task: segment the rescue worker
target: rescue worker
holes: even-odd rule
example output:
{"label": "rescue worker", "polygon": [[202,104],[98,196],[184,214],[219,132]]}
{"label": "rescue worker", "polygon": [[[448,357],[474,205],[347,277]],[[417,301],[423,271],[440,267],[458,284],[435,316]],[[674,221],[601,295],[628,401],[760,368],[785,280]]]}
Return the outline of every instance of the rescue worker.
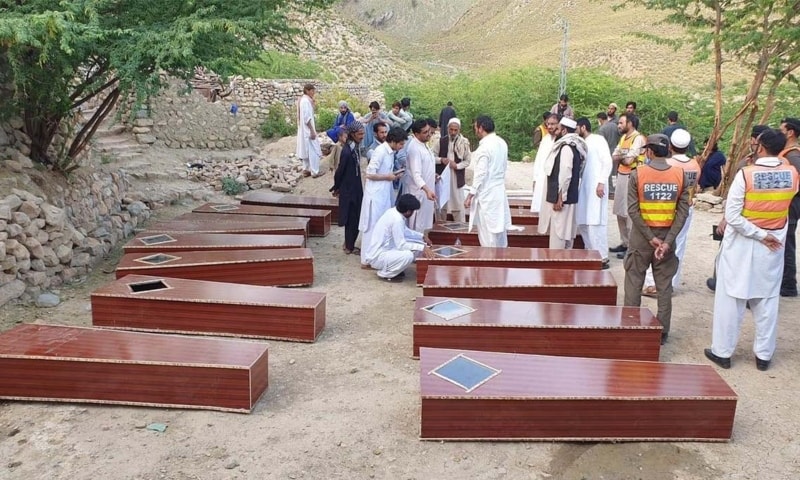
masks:
{"label": "rescue worker", "polygon": [[718,261],[712,332],[712,347],[704,350],[705,356],[720,367],[730,368],[746,307],[749,303],[755,323],[755,338],[753,348],[757,370],[764,371],[768,369],[776,348],[778,312],[784,263],[783,259],[790,203],[798,190],[798,170],[777,157],[786,143],[786,136],[778,130],[768,129],[759,135],[755,162],[737,172],[729,190],[725,211],[726,228]]}
{"label": "rescue worker", "polygon": [[657,317],[663,326],[661,341],[665,344],[670,330],[672,305],[672,279],[677,270],[679,262],[674,250],[676,239],[688,216],[689,183],[682,168],[669,165],[666,160],[669,153],[669,140],[664,134],[654,134],[646,138],[645,154],[650,160],[649,164],[639,166],[630,173],[627,196],[628,214],[632,224],[629,247],[623,263],[625,271],[624,296],[624,306],[640,306],[642,289],[647,269],[652,265],[658,296],[658,306]]}

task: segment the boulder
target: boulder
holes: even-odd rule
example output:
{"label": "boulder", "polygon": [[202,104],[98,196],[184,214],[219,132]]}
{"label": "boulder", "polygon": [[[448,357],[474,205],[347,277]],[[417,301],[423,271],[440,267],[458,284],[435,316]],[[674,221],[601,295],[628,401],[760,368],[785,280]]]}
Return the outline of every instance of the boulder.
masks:
{"label": "boulder", "polygon": [[46,224],[52,226],[62,228],[64,227],[66,219],[66,215],[63,209],[57,207],[48,203],[44,203],[42,206],[42,210]]}
{"label": "boulder", "polygon": [[42,308],[51,308],[56,306],[60,304],[60,300],[59,296],[49,292],[45,292],[38,296],[35,303],[37,307]]}
{"label": "boulder", "polygon": [[0,306],[4,305],[11,300],[19,298],[25,291],[26,286],[25,283],[20,280],[14,280],[1,286],[0,287]]}
{"label": "boulder", "polygon": [[23,212],[17,211],[12,214],[12,221],[20,226],[24,228],[31,224],[31,219],[28,215]]}
{"label": "boulder", "polygon": [[695,200],[708,203],[712,205],[717,205],[723,202],[723,198],[709,193],[700,193],[695,196]]}
{"label": "boulder", "polygon": [[19,207],[19,212],[26,214],[29,218],[34,219],[38,217],[41,212],[41,208],[35,202],[29,201],[24,201]]}

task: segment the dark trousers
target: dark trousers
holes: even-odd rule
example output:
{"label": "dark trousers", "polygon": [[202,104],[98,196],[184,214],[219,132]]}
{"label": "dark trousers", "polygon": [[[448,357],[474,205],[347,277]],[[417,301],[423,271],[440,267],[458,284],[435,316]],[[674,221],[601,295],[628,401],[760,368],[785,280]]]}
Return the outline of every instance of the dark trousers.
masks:
{"label": "dark trousers", "polygon": [[359,231],[358,229],[360,217],[360,209],[358,204],[350,203],[347,209],[349,209],[346,222],[344,226],[345,232],[345,248],[348,250],[352,250],[355,248],[355,244]]}
{"label": "dark trousers", "polygon": [[780,290],[782,294],[797,295],[796,264],[796,240],[797,220],[789,222],[788,227],[784,255],[784,266],[783,277]]}

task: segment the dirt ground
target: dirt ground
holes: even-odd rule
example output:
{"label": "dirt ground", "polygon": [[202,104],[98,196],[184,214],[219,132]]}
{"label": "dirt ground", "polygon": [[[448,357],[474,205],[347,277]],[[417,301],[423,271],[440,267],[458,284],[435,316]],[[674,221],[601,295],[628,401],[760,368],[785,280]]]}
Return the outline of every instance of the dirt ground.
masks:
{"label": "dirt ground", "polygon": [[[752,319],[747,315],[732,369],[719,372],[739,395],[733,438],[730,443],[536,443],[424,442],[419,440],[418,361],[411,359],[411,326],[414,298],[422,292],[410,280],[398,285],[379,281],[371,271],[360,270],[358,258],[341,253],[342,231],[336,226],[328,237],[309,240],[315,255],[315,284],[309,289],[327,293],[327,327],[316,344],[270,341],[270,387],[251,414],[76,404],[0,402],[0,479],[403,479],[647,479],[791,479],[800,477],[800,400],[800,330],[797,299],[782,299],[778,350],[769,372],[757,372],[750,347],[753,339]],[[695,211],[681,286],[674,300],[673,326],[669,342],[662,350],[661,361],[706,364],[701,350],[709,345],[713,294],[704,286],[718,245],[707,234],[719,215]],[[89,326],[91,322],[89,293],[112,279],[119,250],[82,283],[59,290],[63,302],[52,310],[10,305],[0,310],[0,330],[24,322]],[[513,163],[508,174],[510,188],[528,188],[533,165]],[[297,193],[326,195],[333,178],[330,174],[301,183]],[[197,202],[186,202],[156,212],[156,218],[166,218],[190,210]],[[153,157],[174,170],[184,159],[174,150]],[[268,147],[271,154],[292,150],[292,138]],[[612,259],[611,271],[620,286],[624,278],[620,260]],[[143,427],[156,421],[168,425],[162,434]],[[644,299],[644,305],[655,310],[655,299]],[[610,229],[611,245],[616,244],[616,227]]]}

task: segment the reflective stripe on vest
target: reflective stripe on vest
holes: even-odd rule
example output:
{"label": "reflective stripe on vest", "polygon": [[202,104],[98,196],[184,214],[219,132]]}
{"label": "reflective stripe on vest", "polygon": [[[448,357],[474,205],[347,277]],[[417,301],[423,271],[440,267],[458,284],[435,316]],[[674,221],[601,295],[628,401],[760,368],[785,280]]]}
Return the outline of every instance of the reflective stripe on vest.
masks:
{"label": "reflective stripe on vest", "polygon": [[684,172],[681,168],[670,167],[665,170],[658,170],[647,165],[637,167],[639,205],[642,218],[648,226],[657,228],[670,227],[674,221],[677,204],[683,189]]}
{"label": "reflective stripe on vest", "polygon": [[[632,170],[637,168],[638,165],[643,165],[645,162],[645,156],[643,150],[634,160],[630,165],[619,164],[618,168],[618,172],[624,174],[630,174]],[[637,132],[629,137],[623,136],[620,139],[618,146],[621,150],[627,152],[632,146],[634,141],[640,134]]]}
{"label": "reflective stripe on vest", "polygon": [[742,215],[755,225],[761,228],[769,230],[775,230],[783,228],[787,221],[791,201],[798,190],[798,174],[794,167],[783,163],[774,167],[755,165],[746,166],[742,169],[745,182],[745,188],[744,205]]}

